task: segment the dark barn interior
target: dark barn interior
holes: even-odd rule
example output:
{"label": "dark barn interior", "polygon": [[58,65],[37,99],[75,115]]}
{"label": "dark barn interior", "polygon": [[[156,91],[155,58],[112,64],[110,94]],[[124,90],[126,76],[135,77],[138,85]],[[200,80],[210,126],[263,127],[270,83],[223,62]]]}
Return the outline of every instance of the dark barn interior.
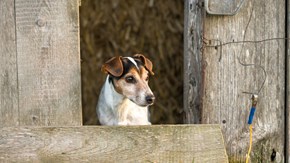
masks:
{"label": "dark barn interior", "polygon": [[150,107],[151,119],[152,124],[178,124],[183,123],[183,18],[184,10],[183,1],[177,0],[84,0],[80,8],[81,58],[82,90],[83,125],[93,125],[98,124],[95,110],[100,90],[105,80],[105,75],[100,70],[103,63],[115,55],[130,56],[137,53],[141,53],[148,57],[153,63],[153,70],[155,74],[150,80],[149,84],[156,97],[156,101],[154,105]]}

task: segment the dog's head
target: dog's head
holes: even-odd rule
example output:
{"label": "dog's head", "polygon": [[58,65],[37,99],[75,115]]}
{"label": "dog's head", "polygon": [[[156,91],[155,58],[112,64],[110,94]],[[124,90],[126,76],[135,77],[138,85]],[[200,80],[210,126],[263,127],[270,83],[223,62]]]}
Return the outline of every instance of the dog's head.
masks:
{"label": "dog's head", "polygon": [[109,74],[114,86],[115,90],[119,93],[123,95],[135,103],[140,106],[144,106],[153,105],[155,98],[151,90],[148,85],[149,76],[154,74],[152,70],[153,66],[151,61],[141,54],[137,54],[132,57],[125,57],[117,56],[119,57],[114,57],[107,61],[102,67],[102,71]]}

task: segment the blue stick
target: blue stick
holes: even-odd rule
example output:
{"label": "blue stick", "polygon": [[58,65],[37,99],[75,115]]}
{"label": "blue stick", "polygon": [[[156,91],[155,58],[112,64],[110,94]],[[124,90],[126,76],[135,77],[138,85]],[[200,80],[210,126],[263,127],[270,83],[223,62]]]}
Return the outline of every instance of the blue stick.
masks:
{"label": "blue stick", "polygon": [[254,116],[254,115],[256,108],[254,107],[252,107],[250,113],[248,121],[249,126],[251,124],[252,124]]}

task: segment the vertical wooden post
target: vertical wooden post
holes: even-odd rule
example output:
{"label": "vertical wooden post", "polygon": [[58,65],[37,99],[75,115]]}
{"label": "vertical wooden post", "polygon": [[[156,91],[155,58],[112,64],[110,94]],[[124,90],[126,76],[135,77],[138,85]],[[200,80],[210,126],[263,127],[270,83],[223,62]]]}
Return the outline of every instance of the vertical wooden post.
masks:
{"label": "vertical wooden post", "polygon": [[203,32],[203,19],[205,13],[203,9],[203,0],[184,0],[185,6],[184,13],[185,17],[184,18],[184,110],[185,112],[184,123],[200,123],[201,119],[201,109],[202,105],[201,101],[202,87],[202,48],[203,40],[202,42]]}
{"label": "vertical wooden post", "polygon": [[285,33],[285,37],[288,38],[284,41],[286,41],[285,49],[286,55],[286,74],[285,72],[286,78],[286,89],[285,87],[286,96],[285,101],[286,99],[285,116],[285,157],[285,163],[290,163],[290,139],[289,141],[290,135],[290,130],[289,126],[290,122],[289,116],[290,118],[290,39],[289,41],[290,35],[290,15],[289,7],[290,9],[290,4],[289,0],[286,0],[286,14],[285,12],[286,17],[285,22],[286,20]]}
{"label": "vertical wooden post", "polygon": [[0,127],[9,126],[13,126],[18,125],[18,97],[17,76],[16,52],[15,32],[14,1],[10,0],[8,1],[4,0],[0,0],[0,53],[1,57],[0,62]]}
{"label": "vertical wooden post", "polygon": [[[244,161],[248,149],[249,139],[249,131],[247,121],[251,105],[251,96],[242,92],[250,92],[257,93],[265,79],[265,83],[259,94],[259,98],[253,124],[253,146],[251,154],[251,162],[271,162],[271,155],[276,153],[275,162],[283,162],[284,158],[285,142],[285,132],[284,128],[285,120],[285,50],[285,1],[281,0],[274,1],[270,0],[258,1],[253,0],[251,1],[245,1],[240,11],[234,16],[219,16],[207,15],[205,20],[204,35],[205,39],[207,39],[203,56],[203,60],[206,65],[205,70],[203,104],[202,122],[207,123],[220,123],[223,131],[228,153],[232,162],[237,161]],[[225,0],[219,4],[227,7],[229,1]],[[257,66],[243,66],[240,62],[247,64],[254,64]],[[263,67],[267,73],[266,80],[263,71],[259,66]],[[232,0],[233,4],[238,4],[239,0]]]}
{"label": "vertical wooden post", "polygon": [[51,126],[68,125],[73,126],[82,124],[81,104],[80,61],[79,36],[79,0],[42,0],[38,1],[32,0],[15,0],[17,48],[18,81],[19,93],[19,116],[20,125],[40,125]]}

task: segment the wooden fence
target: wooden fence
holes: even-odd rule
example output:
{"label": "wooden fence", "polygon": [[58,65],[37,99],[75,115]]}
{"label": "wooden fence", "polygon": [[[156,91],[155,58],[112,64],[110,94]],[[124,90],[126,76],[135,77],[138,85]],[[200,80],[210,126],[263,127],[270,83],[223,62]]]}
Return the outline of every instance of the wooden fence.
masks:
{"label": "wooden fence", "polygon": [[[266,0],[262,1],[246,0],[223,0],[217,1],[211,0],[207,0],[208,4],[200,0],[191,0],[191,15],[187,18],[185,27],[187,34],[185,38],[185,57],[188,57],[185,61],[185,110],[188,110],[186,117],[191,117],[189,122],[202,123],[218,123],[222,125],[222,129],[230,162],[243,162],[246,155],[249,142],[249,132],[247,121],[251,105],[251,95],[243,92],[257,93],[259,97],[255,118],[254,117],[253,148],[251,154],[252,162],[290,162],[289,153],[289,98],[288,94],[289,90],[289,40],[289,1],[278,0],[276,1]],[[241,2],[243,4],[238,13],[232,17],[225,14],[205,14],[205,8],[211,9],[210,13],[223,13],[231,6],[237,7]]]}
{"label": "wooden fence", "polygon": [[[259,99],[254,120],[253,147],[251,154],[251,162],[290,162],[289,153],[289,85],[289,40],[284,38],[289,36],[289,5],[288,0],[267,0],[261,1],[245,0],[239,12],[233,16],[212,15],[205,13],[205,4],[211,4],[210,0],[206,3],[202,0],[185,0],[184,53],[185,51],[184,99],[185,123],[220,124],[218,125],[187,125],[165,126],[118,127],[82,126],[79,33],[79,0],[74,0],[0,0],[0,63],[0,162],[82,162],[86,161],[97,162],[115,162],[119,161],[134,162],[227,162],[228,153],[230,162],[244,162],[248,147],[249,135],[247,120],[251,104],[250,95],[242,92],[250,92],[259,93]],[[225,5],[236,6],[244,0],[220,0],[218,4],[220,9]],[[223,137],[226,145],[227,154],[223,148]],[[208,8],[214,9],[215,5]]]}
{"label": "wooden fence", "polygon": [[82,126],[80,67],[79,30],[79,0],[16,0],[12,1],[0,0],[0,52],[1,56],[0,64],[0,162],[203,162],[228,162],[221,131],[219,125],[192,125],[158,126],[114,127]]}

